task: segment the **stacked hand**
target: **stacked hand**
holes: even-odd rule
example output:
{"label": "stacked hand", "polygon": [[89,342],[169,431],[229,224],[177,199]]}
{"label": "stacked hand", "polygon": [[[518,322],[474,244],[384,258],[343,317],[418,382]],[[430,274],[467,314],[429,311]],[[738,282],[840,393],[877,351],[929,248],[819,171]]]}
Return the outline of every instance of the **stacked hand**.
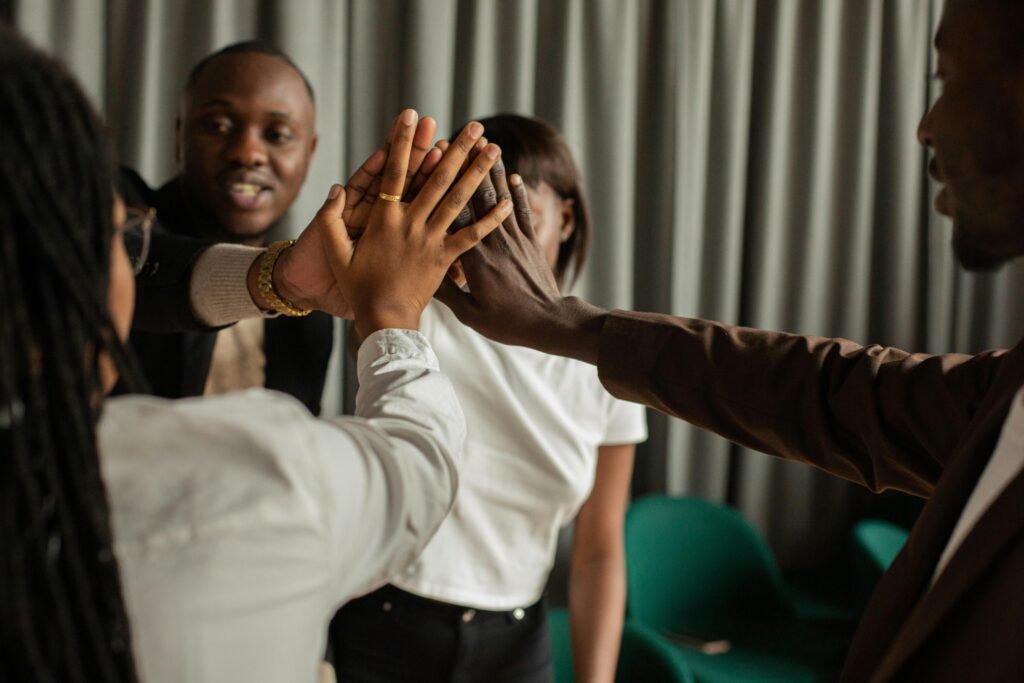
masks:
{"label": "stacked hand", "polygon": [[[418,127],[416,113],[407,109],[394,124],[386,149],[375,152],[349,182],[349,190],[360,195],[354,202],[340,186],[333,186],[327,201],[294,247],[283,254],[275,271],[275,288],[297,306],[313,307],[353,319],[362,338],[383,327],[417,328],[420,314],[453,262],[498,226],[511,211],[511,202],[501,202],[464,230],[449,235],[448,229],[501,155],[496,145],[487,145],[465,166],[472,150],[482,137],[482,125],[471,122],[444,152],[434,152],[421,143],[432,135],[433,122],[426,118]],[[385,196],[405,197],[410,185],[422,185],[411,201],[386,201]],[[354,242],[350,234],[361,236]],[[365,200],[373,194],[375,201]]]}

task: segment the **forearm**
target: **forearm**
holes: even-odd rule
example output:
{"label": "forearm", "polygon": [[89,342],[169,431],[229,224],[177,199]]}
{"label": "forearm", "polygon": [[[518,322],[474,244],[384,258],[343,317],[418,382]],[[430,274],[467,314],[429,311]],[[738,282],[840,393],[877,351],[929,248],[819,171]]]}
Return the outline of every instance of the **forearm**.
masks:
{"label": "forearm", "polygon": [[614,680],[624,618],[626,587],[624,553],[616,553],[609,556],[599,556],[592,558],[574,558],[570,574],[569,599],[572,646],[576,680],[585,683],[610,683]]}
{"label": "forearm", "polygon": [[530,329],[531,339],[536,343],[528,345],[548,353],[572,358],[595,365],[598,363],[602,332],[608,311],[576,297],[564,297],[549,319],[543,323]]}
{"label": "forearm", "polygon": [[349,455],[337,450],[324,460],[324,471],[329,474],[324,494],[334,501],[330,508],[337,533],[336,573],[340,595],[366,593],[403,569],[421,552],[452,507],[457,486],[457,465],[465,433],[465,421],[450,381],[438,370],[437,360],[424,337],[416,332],[389,329],[369,337],[360,351],[357,362],[360,385],[354,418],[329,419],[348,434],[356,446]]}
{"label": "forearm", "polygon": [[[954,448],[961,439],[1001,362],[1001,352],[988,352],[975,356],[910,354],[897,349],[861,345],[845,340],[764,331],[665,315],[617,311],[608,315],[601,337],[599,373],[604,386],[617,397],[643,403],[753,449],[810,464],[878,491],[893,488],[928,497]],[[924,404],[934,407],[928,411],[918,410]]]}

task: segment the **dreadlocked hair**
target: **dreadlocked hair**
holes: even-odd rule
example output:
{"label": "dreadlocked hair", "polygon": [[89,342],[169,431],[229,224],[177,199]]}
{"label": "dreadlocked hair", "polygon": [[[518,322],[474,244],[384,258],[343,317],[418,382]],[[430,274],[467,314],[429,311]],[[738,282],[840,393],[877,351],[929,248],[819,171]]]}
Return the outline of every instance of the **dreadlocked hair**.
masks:
{"label": "dreadlocked hair", "polygon": [[96,424],[103,394],[99,370],[100,355],[108,354],[130,387],[135,385],[136,366],[116,337],[107,309],[113,202],[112,159],[101,124],[76,84],[60,65],[34,49],[13,31],[0,27],[0,422],[0,649],[0,681],[109,682],[136,681],[127,617],[112,542],[108,505],[97,453]]}

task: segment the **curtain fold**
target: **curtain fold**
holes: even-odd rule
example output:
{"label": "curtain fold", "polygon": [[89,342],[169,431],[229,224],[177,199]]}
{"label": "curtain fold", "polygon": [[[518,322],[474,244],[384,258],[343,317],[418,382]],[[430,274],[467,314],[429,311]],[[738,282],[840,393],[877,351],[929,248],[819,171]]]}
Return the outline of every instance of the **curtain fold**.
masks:
{"label": "curtain fold", "polygon": [[[179,94],[188,71],[201,56],[230,42],[259,36],[280,46],[304,69],[316,90],[320,144],[305,187],[280,232],[295,235],[319,207],[330,183],[340,181],[379,144],[394,114],[408,105],[437,118],[441,135],[469,119],[505,110],[540,115],[562,129],[584,173],[596,224],[592,253],[577,290],[603,305],[714,318],[731,323],[855,339],[927,352],[972,351],[1013,344],[1020,335],[1024,301],[1014,295],[1024,271],[1015,264],[989,276],[960,273],[949,248],[950,226],[930,208],[934,188],[925,175],[927,155],[915,139],[916,124],[933,97],[931,36],[941,10],[941,0],[307,0],[4,0],[17,25],[38,44],[65,59],[109,121],[122,157],[156,186],[176,172],[173,143]],[[697,494],[733,503],[765,533],[787,567],[809,564],[842,545],[850,520],[866,506],[867,494],[812,470],[752,453],[677,421],[651,414],[651,438],[637,462],[636,490]],[[343,362],[336,356],[324,406],[341,409]]]}

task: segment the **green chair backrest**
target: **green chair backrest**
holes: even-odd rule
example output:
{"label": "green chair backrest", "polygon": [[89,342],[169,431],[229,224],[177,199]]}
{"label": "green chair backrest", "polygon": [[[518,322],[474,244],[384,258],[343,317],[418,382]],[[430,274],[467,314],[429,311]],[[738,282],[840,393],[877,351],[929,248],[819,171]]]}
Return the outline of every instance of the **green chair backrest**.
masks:
{"label": "green chair backrest", "polygon": [[854,528],[854,536],[855,542],[877,569],[880,575],[886,571],[902,548],[909,534],[909,530],[883,520],[868,519],[860,522]]}
{"label": "green chair backrest", "polygon": [[[624,625],[616,674],[615,683],[695,683],[695,679],[687,666],[677,655],[670,644],[651,630],[627,620]],[[551,609],[548,614],[548,626],[553,665],[555,683],[574,683],[574,667],[572,658],[569,615],[567,609]]]}
{"label": "green chair backrest", "polygon": [[907,529],[883,520],[867,519],[860,522],[855,526],[852,535],[853,574],[856,592],[860,600],[866,603],[878,582],[902,548],[909,534]]}
{"label": "green chair backrest", "polygon": [[573,683],[575,679],[572,655],[569,614],[567,609],[559,608],[548,610],[548,632],[553,664],[555,683]]}
{"label": "green chair backrest", "polygon": [[769,615],[792,612],[792,608],[780,573],[769,548],[756,531],[733,509],[699,498],[653,496],[634,501],[627,514],[625,529],[628,592],[627,611],[629,617],[653,629],[686,635],[714,637],[721,625],[740,612],[752,615]]}

